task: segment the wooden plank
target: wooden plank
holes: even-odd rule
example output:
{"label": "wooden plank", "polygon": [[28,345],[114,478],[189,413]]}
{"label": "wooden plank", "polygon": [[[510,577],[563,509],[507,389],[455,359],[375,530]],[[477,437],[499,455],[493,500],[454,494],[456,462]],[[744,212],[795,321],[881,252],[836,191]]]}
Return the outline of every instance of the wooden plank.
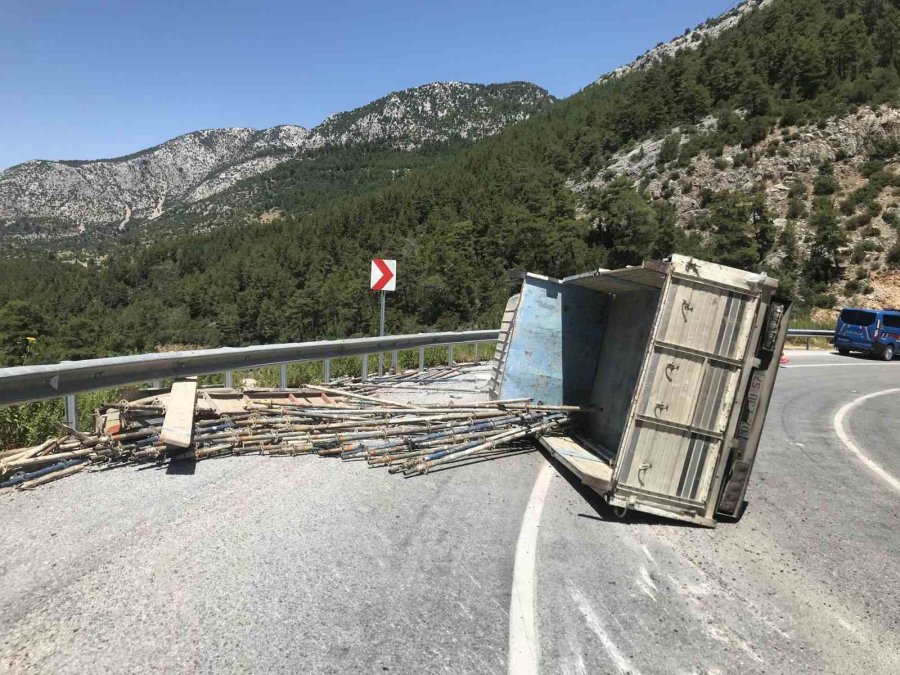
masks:
{"label": "wooden plank", "polygon": [[575,474],[585,484],[593,488],[601,494],[608,490],[612,475],[612,469],[607,463],[589,451],[583,446],[569,436],[539,436],[540,443],[545,447],[562,463]]}
{"label": "wooden plank", "polygon": [[109,410],[103,417],[103,433],[108,435],[121,433],[122,425],[120,417],[120,412],[117,410]]}
{"label": "wooden plank", "polygon": [[510,297],[507,302],[502,320],[494,355],[492,361],[492,374],[487,386],[492,398],[498,398],[503,378],[510,339],[518,309],[520,297],[519,292]]}
{"label": "wooden plank", "polygon": [[671,258],[674,273],[693,279],[700,279],[714,285],[721,284],[726,287],[752,295],[759,295],[759,284],[765,279],[760,274],[708,262],[677,254],[673,254]]}
{"label": "wooden plank", "polygon": [[174,382],[171,389],[160,437],[165,444],[176,447],[187,448],[191,445],[198,383],[195,377]]}
{"label": "wooden plank", "polygon": [[214,412],[221,415],[245,413],[245,402],[244,398],[237,396],[231,397],[208,397],[208,401]]}

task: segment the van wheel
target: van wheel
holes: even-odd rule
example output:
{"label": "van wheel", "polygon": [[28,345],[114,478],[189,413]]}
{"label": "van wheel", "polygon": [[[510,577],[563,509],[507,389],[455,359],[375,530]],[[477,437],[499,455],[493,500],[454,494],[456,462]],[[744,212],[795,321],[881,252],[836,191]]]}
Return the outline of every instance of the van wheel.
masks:
{"label": "van wheel", "polygon": [[881,358],[885,361],[892,361],[894,354],[894,346],[890,344],[884,347],[881,354]]}
{"label": "van wheel", "polygon": [[837,352],[841,355],[846,356],[850,354],[850,350],[845,348],[838,348]]}

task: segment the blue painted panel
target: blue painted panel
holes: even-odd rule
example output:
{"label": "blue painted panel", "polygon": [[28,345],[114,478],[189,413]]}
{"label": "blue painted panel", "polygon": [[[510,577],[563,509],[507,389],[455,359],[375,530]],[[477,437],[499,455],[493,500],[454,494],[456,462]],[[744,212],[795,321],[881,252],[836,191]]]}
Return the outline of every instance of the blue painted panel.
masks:
{"label": "blue painted panel", "polygon": [[602,335],[603,315],[607,300],[606,294],[576,286],[564,286],[556,281],[529,276],[524,279],[520,304],[510,345],[500,398],[528,397],[546,404],[585,404],[589,403]]}
{"label": "blue painted panel", "polygon": [[537,401],[549,404],[562,404],[562,377],[561,286],[558,282],[526,277],[523,283],[519,308],[516,318],[514,330],[510,343],[500,398],[530,397]]}

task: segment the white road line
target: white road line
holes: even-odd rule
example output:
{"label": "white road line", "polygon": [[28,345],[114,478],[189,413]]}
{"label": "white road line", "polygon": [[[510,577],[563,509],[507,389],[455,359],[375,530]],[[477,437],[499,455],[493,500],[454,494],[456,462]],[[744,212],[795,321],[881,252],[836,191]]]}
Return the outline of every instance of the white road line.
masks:
{"label": "white road line", "polygon": [[632,675],[640,675],[638,670],[631,667],[628,660],[609,635],[599,617],[593,609],[585,596],[578,589],[573,588],[570,592],[591,631],[597,636],[619,673],[628,673]]}
{"label": "white road line", "polygon": [[536,675],[539,671],[539,648],[536,621],[535,586],[536,577],[535,570],[537,538],[542,510],[552,479],[556,472],[553,466],[547,462],[537,477],[524,514],[516,547],[510,608],[508,674],[513,675]]}
{"label": "white road line", "polygon": [[876,392],[859,397],[841,407],[835,415],[833,425],[836,433],[847,449],[854,453],[868,468],[889,485],[900,493],[900,481],[889,473],[863,453],[861,449],[852,441],[844,426],[844,420],[847,414],[864,402],[875,397],[896,393],[900,393],[900,388],[894,388]]}
{"label": "white road line", "polygon": [[900,362],[889,363],[885,362],[883,363],[826,363],[812,364],[790,365],[785,365],[780,367],[787,369],[805,368],[826,367],[879,367],[883,368],[900,366]]}

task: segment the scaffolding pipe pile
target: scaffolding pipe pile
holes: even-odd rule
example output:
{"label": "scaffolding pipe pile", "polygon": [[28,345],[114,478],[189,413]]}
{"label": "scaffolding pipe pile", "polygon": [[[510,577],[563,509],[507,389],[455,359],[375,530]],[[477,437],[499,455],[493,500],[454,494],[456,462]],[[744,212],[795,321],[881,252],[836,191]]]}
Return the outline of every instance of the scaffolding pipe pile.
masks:
{"label": "scaffolding pipe pile", "polygon": [[[195,406],[192,428],[189,409],[185,424],[191,433],[188,447],[174,447],[163,442],[167,403],[162,397],[114,404],[95,416],[101,421],[90,434],[63,427],[65,432],[36,446],[0,451],[0,488],[32,489],[85,470],[144,464],[166,465],[172,462],[254,454],[277,456],[310,455],[338,457],[347,462],[364,461],[372,468],[387,467],[390,473],[415,476],[458,461],[489,459],[535,449],[527,440],[565,425],[576,407],[535,405],[528,399],[458,404],[402,404],[375,397],[371,385],[346,381],[339,388],[305,385],[306,398],[294,398],[295,390],[255,392],[252,398],[243,397],[243,410],[221,413],[207,407]],[[459,369],[449,368],[433,373],[390,376],[385,383],[401,381],[415,386],[445,378]]]}

